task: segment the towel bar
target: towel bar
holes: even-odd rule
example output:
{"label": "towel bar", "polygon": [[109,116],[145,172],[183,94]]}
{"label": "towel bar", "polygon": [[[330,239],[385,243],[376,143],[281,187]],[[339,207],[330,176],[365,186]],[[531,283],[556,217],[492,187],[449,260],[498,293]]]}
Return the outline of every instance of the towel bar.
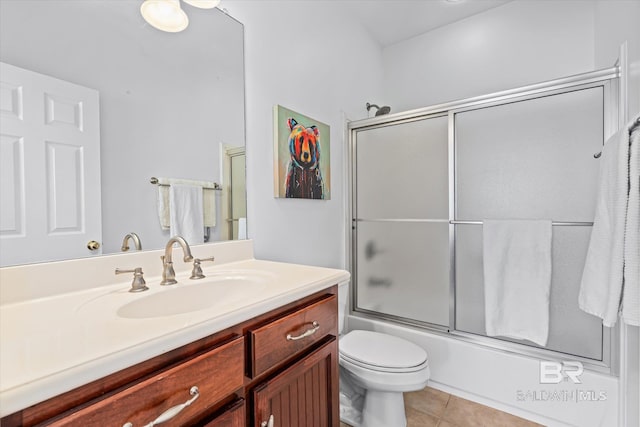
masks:
{"label": "towel bar", "polygon": [[[551,226],[593,226],[593,222],[563,222],[553,221]],[[484,221],[470,220],[453,220],[448,222],[449,224],[458,225],[458,224],[465,225],[482,225]]]}
{"label": "towel bar", "polygon": [[[158,178],[154,177],[150,177],[150,183],[155,185],[162,186],[171,186],[168,184],[160,184]],[[217,190],[219,191],[223,189],[222,188],[219,184],[214,182],[212,187],[203,187],[204,189]]]}

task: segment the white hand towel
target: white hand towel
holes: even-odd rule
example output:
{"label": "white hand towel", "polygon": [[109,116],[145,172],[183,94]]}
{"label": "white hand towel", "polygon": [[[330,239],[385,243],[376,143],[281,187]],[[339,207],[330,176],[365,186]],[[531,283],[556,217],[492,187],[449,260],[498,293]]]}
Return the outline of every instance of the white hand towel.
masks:
{"label": "white hand towel", "polygon": [[623,127],[605,143],[600,160],[600,174],[594,222],[582,277],[578,303],[581,310],[602,318],[604,326],[613,327],[617,320],[621,301],[624,269],[624,254],[625,220],[628,205],[629,151],[629,140],[628,127]]}
{"label": "white hand towel", "polygon": [[485,305],[485,323],[487,335],[529,340],[542,346],[547,345],[549,322],[549,300],[551,277],[551,247],[552,241],[551,220],[510,220],[506,221],[486,220],[483,223],[483,254]]}
{"label": "white hand towel", "polygon": [[629,170],[629,197],[626,218],[624,248],[624,278],[622,304],[622,318],[625,323],[636,326],[640,326],[640,127],[637,127],[630,137]]}
{"label": "white hand towel", "polygon": [[162,230],[169,230],[170,226],[170,217],[169,194],[169,186],[165,185],[157,185],[157,202],[158,214],[160,225]]}
{"label": "white hand towel", "polygon": [[190,244],[198,244],[204,242],[203,208],[203,194],[202,187],[179,184],[173,184],[169,187],[170,211],[170,230],[172,236],[178,235],[183,237]]}
{"label": "white hand towel", "polygon": [[169,191],[170,185],[177,184],[200,186],[203,190],[203,201],[204,223],[205,227],[216,227],[216,195],[218,191],[214,189],[217,183],[213,182],[174,178],[158,178],[157,199],[157,205],[159,221],[162,230],[169,230],[170,225]]}

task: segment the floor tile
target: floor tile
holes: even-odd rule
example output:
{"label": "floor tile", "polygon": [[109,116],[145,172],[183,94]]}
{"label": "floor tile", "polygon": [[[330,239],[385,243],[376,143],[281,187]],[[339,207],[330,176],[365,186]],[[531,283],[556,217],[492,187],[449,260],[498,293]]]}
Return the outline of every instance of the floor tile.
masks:
{"label": "floor tile", "polygon": [[483,425],[489,427],[530,427],[541,426],[541,425],[502,411],[491,408],[488,408],[483,415]]}
{"label": "floor tile", "polygon": [[405,406],[414,408],[415,409],[438,417],[442,417],[449,399],[449,394],[427,386],[424,390],[406,393],[404,395]]}
{"label": "floor tile", "polygon": [[[428,387],[424,390],[404,394],[405,408],[407,419],[407,427],[540,427],[541,425],[498,410]],[[352,427],[345,423],[341,422],[339,427]]]}
{"label": "floor tile", "polygon": [[407,407],[406,409],[407,427],[437,427],[440,420],[438,417],[422,412],[411,407]]}
{"label": "floor tile", "polygon": [[442,419],[461,427],[527,427],[539,426],[540,425],[529,421],[501,411],[470,401],[452,395],[442,417]]}
{"label": "floor tile", "polygon": [[441,419],[448,421],[461,427],[483,427],[484,425],[483,419],[487,415],[487,411],[489,408],[474,402],[463,399],[456,396],[451,396]]}

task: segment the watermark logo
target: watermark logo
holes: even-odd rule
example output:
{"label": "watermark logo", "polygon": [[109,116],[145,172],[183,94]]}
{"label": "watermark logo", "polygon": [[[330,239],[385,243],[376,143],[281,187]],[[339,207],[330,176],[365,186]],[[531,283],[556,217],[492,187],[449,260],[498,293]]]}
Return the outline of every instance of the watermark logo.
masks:
{"label": "watermark logo", "polygon": [[[577,385],[583,384],[580,378],[584,371],[584,367],[582,363],[577,361],[566,361],[562,362],[540,361],[539,366],[539,383],[546,386],[539,389],[517,390],[516,397],[517,401],[542,402],[595,402],[606,401],[608,396],[605,390],[589,390]],[[574,387],[560,388],[555,386],[564,382]]]}
{"label": "watermark logo", "polygon": [[575,384],[581,384],[580,376],[584,371],[583,363],[576,361],[557,362],[547,361],[540,361],[540,374],[539,376],[540,384],[558,384],[564,380],[566,381],[570,380]]}

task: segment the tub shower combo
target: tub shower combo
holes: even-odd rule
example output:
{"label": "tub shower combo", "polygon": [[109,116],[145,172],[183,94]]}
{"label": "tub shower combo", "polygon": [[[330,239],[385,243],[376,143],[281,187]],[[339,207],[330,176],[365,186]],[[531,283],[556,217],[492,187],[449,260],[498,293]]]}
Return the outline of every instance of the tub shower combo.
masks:
{"label": "tub shower combo", "polygon": [[[604,141],[618,128],[619,71],[616,67],[488,95],[349,123],[350,202],[350,261],[353,278],[352,309],[357,315],[403,323],[478,344],[530,356],[578,360],[591,370],[612,373],[616,334],[602,326],[601,320],[578,309],[578,293],[594,215],[600,154]],[[545,347],[525,340],[486,336],[485,327],[482,230],[484,219],[550,219],[552,223],[552,272],[549,303],[549,335]]]}

